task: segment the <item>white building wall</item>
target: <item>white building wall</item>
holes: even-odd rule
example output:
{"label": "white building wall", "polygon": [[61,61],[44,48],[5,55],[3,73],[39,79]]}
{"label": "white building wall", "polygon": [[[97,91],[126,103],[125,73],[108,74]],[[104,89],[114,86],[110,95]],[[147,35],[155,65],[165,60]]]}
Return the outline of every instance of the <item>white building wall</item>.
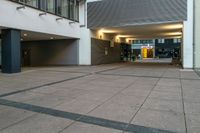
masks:
{"label": "white building wall", "polygon": [[199,16],[200,10],[200,0],[195,0],[195,7],[194,5],[195,11],[195,23],[194,28],[195,32],[193,33],[195,33],[195,37],[194,42],[195,48],[194,53],[195,51],[194,56],[195,56],[194,59],[195,59],[194,62],[195,66],[193,67],[198,68],[200,68],[200,37],[199,39],[200,35],[200,14]]}
{"label": "white building wall", "polygon": [[0,26],[2,27],[13,28],[18,29],[31,31],[43,33],[59,35],[67,37],[78,38],[80,38],[80,24],[78,23],[69,24],[70,20],[66,19],[56,21],[56,18],[58,18],[58,16],[50,14],[47,13],[47,15],[39,16],[39,13],[43,12],[36,9],[28,7],[27,7],[24,9],[17,10],[16,8],[20,6],[21,5],[7,0],[1,0],[0,3]]}
{"label": "white building wall", "polygon": [[188,8],[187,12],[188,16],[187,21],[184,21],[183,34],[183,44],[182,48],[183,52],[183,68],[189,69],[193,68],[193,21],[194,23],[193,18],[193,0],[188,0],[187,3],[188,3],[187,8]]}
{"label": "white building wall", "polygon": [[91,65],[91,34],[89,29],[87,29],[87,3],[81,2],[80,4],[80,8],[79,12],[80,16],[79,18],[80,24],[80,33],[79,50],[79,65]]}

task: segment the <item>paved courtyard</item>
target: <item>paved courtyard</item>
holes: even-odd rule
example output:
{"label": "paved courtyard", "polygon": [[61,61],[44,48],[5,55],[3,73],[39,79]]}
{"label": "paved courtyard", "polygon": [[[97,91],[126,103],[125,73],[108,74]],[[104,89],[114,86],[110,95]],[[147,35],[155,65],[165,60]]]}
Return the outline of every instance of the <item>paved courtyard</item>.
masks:
{"label": "paved courtyard", "polygon": [[0,133],[200,133],[200,77],[194,72],[190,70],[183,70],[175,66],[163,64],[130,64],[123,63],[119,64],[113,64],[94,66],[83,66],[53,67],[23,68],[23,73],[9,75],[0,73]]}

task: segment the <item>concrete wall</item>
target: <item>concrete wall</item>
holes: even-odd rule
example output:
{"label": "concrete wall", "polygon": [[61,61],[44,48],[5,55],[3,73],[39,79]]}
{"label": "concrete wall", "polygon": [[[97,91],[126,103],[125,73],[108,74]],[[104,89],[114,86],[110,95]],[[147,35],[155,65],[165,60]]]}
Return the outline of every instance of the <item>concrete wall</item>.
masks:
{"label": "concrete wall", "polygon": [[195,51],[194,58],[194,63],[195,61],[194,66],[196,68],[200,68],[200,37],[199,39],[200,35],[200,14],[199,16],[200,10],[200,0],[195,0],[195,7],[194,5],[195,11],[195,23],[194,27],[195,25],[194,29],[195,30],[194,32],[195,34],[194,41],[195,48],[194,53]]}
{"label": "concrete wall", "polygon": [[52,65],[78,65],[79,63],[78,56],[79,58],[78,52],[78,48],[79,48],[78,44],[79,40],[54,40],[49,41],[39,41],[23,42],[22,45],[22,49],[30,49],[30,65],[33,66]]}
{"label": "concrete wall", "polygon": [[91,61],[92,65],[104,64],[111,63],[120,62],[120,56],[121,52],[120,48],[120,44],[115,43],[114,47],[111,47],[110,45],[110,41],[101,40],[92,38],[91,41],[91,51],[92,59]]}

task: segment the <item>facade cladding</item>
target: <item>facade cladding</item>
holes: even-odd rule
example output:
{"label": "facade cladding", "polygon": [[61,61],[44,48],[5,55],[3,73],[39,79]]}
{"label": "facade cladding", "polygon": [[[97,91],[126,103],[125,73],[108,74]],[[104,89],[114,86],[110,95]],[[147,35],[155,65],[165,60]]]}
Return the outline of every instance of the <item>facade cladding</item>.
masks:
{"label": "facade cladding", "polygon": [[187,0],[103,0],[101,1],[88,3],[88,28],[109,27],[116,27],[127,26],[138,25],[155,23],[176,22],[187,20]]}

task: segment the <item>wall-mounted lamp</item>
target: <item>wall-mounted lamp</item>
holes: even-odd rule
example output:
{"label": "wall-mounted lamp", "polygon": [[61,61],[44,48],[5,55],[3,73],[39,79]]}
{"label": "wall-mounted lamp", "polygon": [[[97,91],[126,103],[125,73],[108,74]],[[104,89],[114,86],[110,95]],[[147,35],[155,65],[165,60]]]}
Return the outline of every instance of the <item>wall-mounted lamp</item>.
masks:
{"label": "wall-mounted lamp", "polygon": [[69,24],[74,24],[75,22],[76,21],[73,21],[69,22]]}
{"label": "wall-mounted lamp", "polygon": [[102,39],[102,35],[100,35],[99,38]]}
{"label": "wall-mounted lamp", "polygon": [[26,33],[23,34],[24,38],[25,37],[29,35]]}
{"label": "wall-mounted lamp", "polygon": [[41,13],[39,13],[39,16],[42,16],[48,14],[45,12]]}
{"label": "wall-mounted lamp", "polygon": [[24,9],[25,9],[25,5],[21,5],[23,6],[20,6],[16,8],[17,10]]}
{"label": "wall-mounted lamp", "polygon": [[63,17],[58,17],[60,18],[56,18],[56,21],[61,20],[63,20]]}

